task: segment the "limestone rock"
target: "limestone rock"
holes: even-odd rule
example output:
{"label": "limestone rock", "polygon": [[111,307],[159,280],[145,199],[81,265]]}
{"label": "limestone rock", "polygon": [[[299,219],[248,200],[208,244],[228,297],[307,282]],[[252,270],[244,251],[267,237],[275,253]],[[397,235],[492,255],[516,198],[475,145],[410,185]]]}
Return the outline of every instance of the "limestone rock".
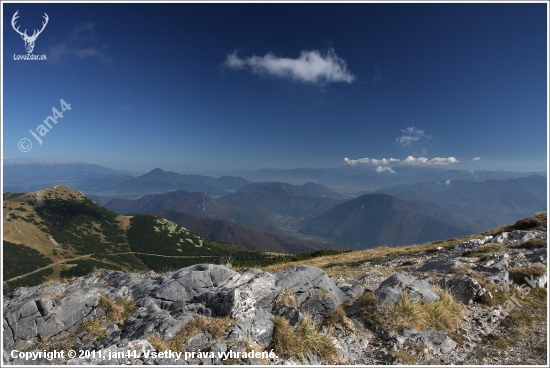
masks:
{"label": "limestone rock", "polygon": [[290,287],[296,296],[296,301],[299,306],[309,297],[320,292],[326,292],[330,294],[337,305],[346,300],[346,295],[334,283],[327,275],[324,271],[319,268],[305,265],[299,265],[284,270],[276,274],[276,280],[275,285],[282,289]]}
{"label": "limestone rock", "polygon": [[407,329],[401,330],[394,336],[400,346],[402,346],[406,343],[410,343],[424,346],[438,354],[446,354],[453,350],[456,346],[456,342],[446,335],[443,331],[437,330],[429,326],[426,330],[420,331],[413,329]]}
{"label": "limestone rock", "polygon": [[486,291],[476,280],[468,276],[464,275],[460,275],[452,279],[444,278],[441,283],[443,288],[447,288],[452,292],[453,296],[465,304],[469,304],[480,297],[484,295]]}
{"label": "limestone rock", "polygon": [[378,299],[377,307],[382,307],[385,305],[393,306],[401,299],[404,293],[408,293],[409,298],[422,300],[424,304],[440,300],[440,298],[432,289],[428,282],[425,280],[415,280],[401,273],[395,273],[384,281],[383,281],[375,292]]}

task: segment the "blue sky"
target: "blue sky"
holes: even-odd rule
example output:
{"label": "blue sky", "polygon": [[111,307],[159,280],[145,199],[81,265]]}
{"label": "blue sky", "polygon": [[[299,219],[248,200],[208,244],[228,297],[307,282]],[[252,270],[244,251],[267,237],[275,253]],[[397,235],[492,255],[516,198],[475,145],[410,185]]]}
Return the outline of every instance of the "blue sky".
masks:
{"label": "blue sky", "polygon": [[[341,165],[374,165],[384,167],[410,164],[473,170],[547,171],[547,7],[546,3],[436,4],[236,4],[47,4],[3,3],[3,82],[2,141],[4,162],[84,162],[143,173],[156,167],[187,173],[273,168],[334,167]],[[40,29],[46,12],[49,21],[37,39],[32,55],[46,55],[47,60],[13,60],[27,53],[22,38],[12,29],[11,20],[17,10],[19,31]],[[61,110],[60,98],[72,105],[48,132],[38,126],[56,109]],[[29,148],[26,138],[33,144],[27,153],[17,147]]]}

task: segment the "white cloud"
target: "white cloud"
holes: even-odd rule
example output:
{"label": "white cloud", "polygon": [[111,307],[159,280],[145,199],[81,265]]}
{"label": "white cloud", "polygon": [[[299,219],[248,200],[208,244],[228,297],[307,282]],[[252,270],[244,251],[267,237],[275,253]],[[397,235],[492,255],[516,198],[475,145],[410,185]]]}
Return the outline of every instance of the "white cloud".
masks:
{"label": "white cloud", "polygon": [[349,165],[363,164],[367,164],[370,163],[370,159],[368,158],[363,158],[354,160],[350,160],[348,157],[344,158],[344,162]]}
{"label": "white cloud", "polygon": [[461,162],[454,157],[442,158],[436,157],[428,161],[429,164],[440,165],[446,165],[450,163],[456,163]]}
{"label": "white cloud", "polygon": [[61,42],[50,47],[47,53],[48,60],[57,63],[63,61],[68,58],[85,59],[97,59],[110,66],[112,62],[107,53],[108,44],[98,44],[95,32],[95,27],[93,23],[84,23],[75,26],[68,34],[66,38]]}
{"label": "white cloud", "polygon": [[420,165],[446,165],[450,163],[456,163],[461,162],[458,160],[454,157],[442,158],[436,157],[432,159],[430,159],[423,157],[415,158],[412,156],[408,156],[406,159],[401,162],[401,164]]}
{"label": "white cloud", "polygon": [[479,155],[478,157],[474,157],[471,161],[476,161],[480,160],[480,159]]}
{"label": "white cloud", "polygon": [[431,136],[425,134],[423,130],[416,129],[415,127],[408,127],[405,129],[401,130],[402,135],[395,140],[394,143],[398,143],[404,146],[410,146],[410,145],[431,139]]}
{"label": "white cloud", "polygon": [[302,51],[297,59],[278,57],[271,53],[261,56],[254,56],[242,58],[238,56],[236,50],[234,53],[227,55],[224,65],[230,68],[239,69],[249,68],[254,74],[267,74],[281,77],[285,77],[304,82],[315,83],[344,82],[351,83],[357,78],[348,71],[345,61],[336,55],[333,49],[329,49],[325,55],[316,50],[308,51]]}
{"label": "white cloud", "polygon": [[389,167],[385,167],[379,166],[376,168],[376,172],[381,173],[385,171],[386,171],[390,173],[395,174],[396,172]]}
{"label": "white cloud", "polygon": [[373,79],[374,82],[378,82],[382,79],[381,70],[380,68],[376,68],[375,71],[375,75]]}
{"label": "white cloud", "polygon": [[393,162],[400,162],[401,165],[444,165],[461,162],[454,157],[443,158],[437,157],[430,159],[424,157],[420,157],[416,158],[413,156],[409,156],[403,160],[392,158],[373,159],[367,158],[354,159],[344,158],[344,162],[349,165],[365,164],[380,165],[387,165]]}
{"label": "white cloud", "polygon": [[451,181],[449,180],[445,181],[446,186],[447,185],[450,185]]}
{"label": "white cloud", "polygon": [[401,160],[392,158],[388,159],[385,158],[381,159],[374,159],[364,158],[353,160],[349,159],[348,157],[344,158],[344,162],[349,165],[364,164],[369,164],[379,165],[381,164],[386,165],[391,162],[398,162]]}

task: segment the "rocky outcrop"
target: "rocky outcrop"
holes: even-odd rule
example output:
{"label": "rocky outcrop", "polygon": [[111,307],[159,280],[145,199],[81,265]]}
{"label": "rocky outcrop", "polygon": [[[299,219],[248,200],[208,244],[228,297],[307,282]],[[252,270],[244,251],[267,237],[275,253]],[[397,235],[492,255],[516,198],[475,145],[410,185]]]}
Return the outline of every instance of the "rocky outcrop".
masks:
{"label": "rocky outcrop", "polygon": [[[331,278],[320,268],[304,265],[294,266],[274,274],[251,268],[234,271],[230,265],[199,264],[161,275],[151,271],[141,275],[119,272],[110,272],[78,278],[71,281],[28,288],[19,288],[4,296],[3,327],[3,364],[30,364],[24,355],[11,355],[14,350],[31,354],[57,349],[94,352],[86,356],[45,358],[38,355],[33,364],[106,365],[135,364],[167,365],[270,364],[327,364],[316,350],[311,350],[299,361],[273,355],[255,356],[264,348],[268,353],[273,346],[276,316],[284,318],[295,329],[304,318],[316,321],[318,330],[328,336],[336,350],[336,362],[343,364],[377,365],[403,363],[395,352],[400,351],[436,364],[445,363],[478,364],[480,353],[470,353],[485,340],[481,337],[497,331],[488,329],[485,316],[488,310],[479,300],[493,297],[489,291],[494,287],[525,290],[518,282],[518,270],[540,270],[524,282],[530,287],[543,287],[547,286],[546,246],[521,248],[522,244],[531,239],[544,239],[545,233],[534,231],[515,231],[467,241],[452,248],[440,248],[412,255],[363,263],[358,266],[361,270],[348,277]],[[380,326],[369,326],[362,318],[362,314],[379,312],[397,304],[405,295],[410,299],[421,301],[425,307],[441,299],[435,285],[448,290],[467,309],[461,345],[443,331],[430,326],[423,330],[409,329],[389,331]],[[196,330],[188,329],[181,349],[165,354],[158,346],[181,338],[182,328],[194,322],[212,317],[227,321],[227,327],[219,334],[206,328]],[[112,308],[104,300],[110,300],[117,305],[132,304],[131,311],[119,319],[112,319]],[[506,316],[508,304],[491,309],[493,316]],[[371,310],[365,311],[362,297],[377,297]],[[334,318],[348,318],[339,329],[329,327]],[[292,302],[280,301],[283,292],[291,296]],[[237,359],[232,355],[237,352],[244,354]]]}
{"label": "rocky outcrop", "polygon": [[[305,313],[318,323],[333,314],[338,305],[349,298],[321,269],[304,265],[293,267],[276,274],[271,274],[255,269],[246,269],[236,272],[226,265],[198,264],[160,277],[151,271],[141,276],[119,272],[107,272],[98,277],[93,275],[76,279],[68,283],[18,289],[4,298],[4,347],[5,351],[28,349],[41,344],[50,343],[68,338],[74,341],[77,348],[102,351],[107,354],[122,350],[131,343],[143,350],[151,349],[146,340],[155,335],[167,341],[175,337],[185,323],[200,316],[229,317],[233,322],[221,340],[212,346],[215,339],[211,333],[205,332],[191,337],[186,344],[186,350],[195,351],[209,347],[225,351],[232,341],[250,341],[260,347],[266,347],[271,341],[273,333],[272,315],[283,315],[295,326]],[[104,322],[99,326],[107,333],[100,339],[93,339],[83,326],[95,318],[105,316],[107,312],[100,302],[101,295],[116,301],[133,300],[136,304],[135,312],[122,323]],[[273,301],[282,289],[290,289],[295,296],[297,307],[282,306],[275,308]],[[96,364],[98,359],[73,359],[67,362],[71,364]],[[160,360],[148,360],[142,357],[140,362],[162,364]],[[119,364],[124,358],[104,361],[109,364]]]}

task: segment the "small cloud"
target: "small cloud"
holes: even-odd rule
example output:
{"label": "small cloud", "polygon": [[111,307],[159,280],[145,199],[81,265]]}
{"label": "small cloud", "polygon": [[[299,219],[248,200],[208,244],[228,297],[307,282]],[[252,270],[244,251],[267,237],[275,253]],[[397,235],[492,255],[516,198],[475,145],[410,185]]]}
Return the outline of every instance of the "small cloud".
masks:
{"label": "small cloud", "polygon": [[379,166],[376,168],[376,172],[381,173],[386,171],[387,172],[394,174],[396,174],[396,172],[389,167],[385,167]]}
{"label": "small cloud", "polygon": [[442,158],[437,157],[432,159],[430,159],[423,157],[415,158],[412,156],[408,156],[406,159],[401,162],[401,164],[418,165],[446,165],[450,163],[456,163],[461,162],[454,157]]}
{"label": "small cloud", "polygon": [[480,159],[479,155],[478,157],[474,157],[471,161],[479,161]]}
{"label": "small cloud", "polygon": [[344,158],[344,162],[349,165],[363,164],[367,164],[370,163],[370,159],[368,158],[364,158],[352,160],[351,161],[348,157]]}
{"label": "small cloud", "polygon": [[18,159],[14,156],[5,156],[7,157],[3,157],[3,161],[6,165],[6,163],[12,163],[16,161],[14,160]]}
{"label": "small cloud", "polygon": [[386,165],[390,163],[391,162],[398,162],[401,160],[392,158],[388,159],[385,158],[381,159],[375,159],[363,158],[354,160],[350,160],[348,157],[344,158],[344,162],[349,165],[364,164],[370,164],[379,165],[381,164]]}
{"label": "small cloud", "polygon": [[449,180],[445,181],[445,183],[446,185],[450,185],[451,181],[452,180]]}
{"label": "small cloud", "polygon": [[402,135],[395,140],[393,144],[398,143],[405,147],[431,139],[431,136],[426,135],[424,131],[417,129],[414,127],[408,127],[405,129],[401,130]]}
{"label": "small cloud", "polygon": [[437,157],[428,161],[428,164],[441,165],[446,165],[450,163],[456,163],[461,162],[454,157],[442,158]]}
{"label": "small cloud", "polygon": [[132,111],[132,108],[126,105],[123,105],[122,108],[128,111]]}
{"label": "small cloud", "polygon": [[261,56],[255,56],[241,58],[237,55],[237,51],[227,55],[224,66],[235,69],[244,69],[248,68],[255,74],[266,74],[281,77],[289,78],[303,82],[320,84],[334,82],[342,82],[351,83],[357,78],[347,70],[347,66],[344,60],[337,56],[333,49],[329,49],[325,55],[316,50],[308,51],[302,51],[299,57],[294,59],[282,57],[278,57],[271,53]]}
{"label": "small cloud", "polygon": [[381,70],[380,68],[376,68],[375,70],[375,74],[373,78],[374,83],[375,82],[379,82],[382,79]]}
{"label": "small cloud", "polygon": [[48,60],[53,62],[58,63],[70,58],[83,60],[84,59],[96,59],[110,66],[112,62],[107,53],[108,44],[98,44],[94,24],[90,22],[77,25],[70,31],[65,39],[57,44],[50,47],[47,53]]}

